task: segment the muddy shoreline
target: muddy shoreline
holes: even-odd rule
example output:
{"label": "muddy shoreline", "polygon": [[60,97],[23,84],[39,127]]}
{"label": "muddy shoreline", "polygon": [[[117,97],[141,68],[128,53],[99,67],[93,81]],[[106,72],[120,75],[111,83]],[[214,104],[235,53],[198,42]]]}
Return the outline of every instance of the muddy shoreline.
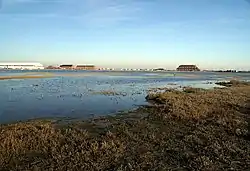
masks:
{"label": "muddy shoreline", "polygon": [[210,90],[188,88],[184,91],[170,90],[149,94],[147,98],[155,103],[153,105],[142,107],[135,111],[81,121],[70,122],[64,121],[39,120],[0,126],[0,170],[116,170],[246,170],[250,168],[250,83],[232,82],[228,84],[222,84],[228,88],[217,88]]}

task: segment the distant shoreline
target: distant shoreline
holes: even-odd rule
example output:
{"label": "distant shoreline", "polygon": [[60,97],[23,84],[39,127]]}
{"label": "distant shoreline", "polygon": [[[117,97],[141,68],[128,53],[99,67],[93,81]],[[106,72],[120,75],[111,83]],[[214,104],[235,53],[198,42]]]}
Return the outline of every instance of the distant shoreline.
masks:
{"label": "distant shoreline", "polygon": [[178,72],[185,72],[189,73],[196,72],[207,72],[224,73],[250,73],[250,70],[216,70],[209,70],[191,71],[184,71],[170,70],[166,69],[162,70],[152,69],[130,69],[126,70],[120,69],[96,69],[92,70],[76,69],[62,69],[58,68],[54,69],[50,69],[44,68],[46,69],[37,69],[31,70],[13,69],[0,69],[0,71],[34,71],[42,71],[40,72],[47,71],[81,71],[98,72]]}

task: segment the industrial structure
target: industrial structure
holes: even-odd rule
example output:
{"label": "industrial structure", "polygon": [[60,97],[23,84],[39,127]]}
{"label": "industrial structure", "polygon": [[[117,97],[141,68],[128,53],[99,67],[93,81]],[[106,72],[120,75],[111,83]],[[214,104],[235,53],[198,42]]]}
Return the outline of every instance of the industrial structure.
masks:
{"label": "industrial structure", "polygon": [[64,65],[60,65],[59,68],[62,69],[73,69],[74,66],[71,64],[62,64]]}
{"label": "industrial structure", "polygon": [[38,63],[17,63],[11,62],[7,63],[7,62],[5,63],[0,63],[0,69],[9,69],[24,70],[35,70],[44,69],[44,66],[42,64]]}
{"label": "industrial structure", "polygon": [[94,65],[77,65],[75,69],[80,70],[95,70],[96,69]]}
{"label": "industrial structure", "polygon": [[177,71],[200,71],[200,69],[195,65],[180,65],[177,69]]}
{"label": "industrial structure", "polygon": [[94,70],[97,68],[93,65],[86,65],[88,64],[80,65],[66,64],[61,65],[59,67],[60,69],[75,70]]}

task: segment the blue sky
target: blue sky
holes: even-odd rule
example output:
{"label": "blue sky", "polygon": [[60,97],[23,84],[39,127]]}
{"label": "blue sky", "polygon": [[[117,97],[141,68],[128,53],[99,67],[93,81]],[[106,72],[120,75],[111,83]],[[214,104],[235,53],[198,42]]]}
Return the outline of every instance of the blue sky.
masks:
{"label": "blue sky", "polygon": [[36,61],[44,64],[79,63],[95,64],[102,67],[130,67],[134,68],[159,67],[164,67],[172,69],[181,64],[196,64],[203,69],[246,69],[250,70],[250,0],[0,0],[1,4],[0,9],[0,61]]}

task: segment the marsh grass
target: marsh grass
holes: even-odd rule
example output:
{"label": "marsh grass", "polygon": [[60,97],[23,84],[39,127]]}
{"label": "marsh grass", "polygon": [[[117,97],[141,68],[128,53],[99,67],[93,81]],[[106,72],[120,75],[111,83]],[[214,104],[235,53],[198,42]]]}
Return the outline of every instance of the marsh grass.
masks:
{"label": "marsh grass", "polygon": [[250,94],[250,86],[245,86],[245,82],[242,87],[240,84],[228,88],[209,90],[194,89],[186,91],[179,91],[175,90],[158,93],[152,93],[148,98],[155,102],[153,105],[141,108],[136,111],[117,115],[91,119],[86,121],[80,121],[72,123],[61,123],[49,121],[31,121],[23,123],[4,125],[0,126],[0,165],[3,170],[122,170],[246,170],[250,168],[250,138],[249,134]]}
{"label": "marsh grass", "polygon": [[250,82],[244,82],[236,80],[230,80],[232,81],[224,82],[219,82],[215,83],[215,84],[227,87],[230,87],[235,86],[233,87],[240,86],[249,86],[250,84]]}

